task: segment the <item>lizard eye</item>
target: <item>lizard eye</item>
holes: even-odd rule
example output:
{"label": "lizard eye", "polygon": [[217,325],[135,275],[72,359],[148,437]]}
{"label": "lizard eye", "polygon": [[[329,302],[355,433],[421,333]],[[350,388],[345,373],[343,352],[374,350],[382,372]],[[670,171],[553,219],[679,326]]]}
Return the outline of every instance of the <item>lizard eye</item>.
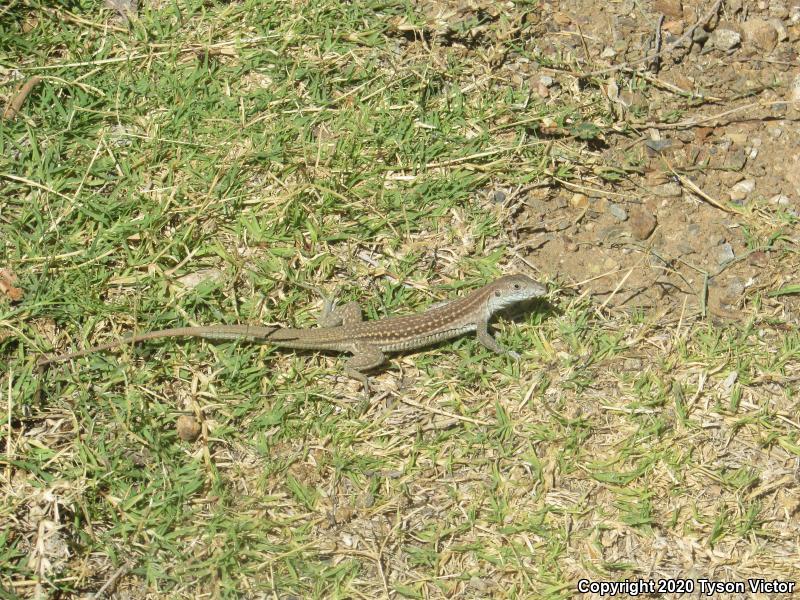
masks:
{"label": "lizard eye", "polygon": [[520,288],[520,284],[516,283],[515,283],[513,287],[515,288],[513,289],[519,290]]}
{"label": "lizard eye", "polygon": [[494,294],[496,297],[500,297],[501,296],[501,292],[498,290],[497,289],[494,293]]}

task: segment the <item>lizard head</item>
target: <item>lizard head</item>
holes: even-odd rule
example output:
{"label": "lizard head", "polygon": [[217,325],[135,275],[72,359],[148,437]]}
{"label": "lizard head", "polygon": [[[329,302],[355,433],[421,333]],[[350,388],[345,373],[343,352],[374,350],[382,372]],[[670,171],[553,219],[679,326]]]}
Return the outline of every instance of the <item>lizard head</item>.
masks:
{"label": "lizard head", "polygon": [[490,285],[490,294],[488,300],[488,307],[490,312],[499,311],[518,303],[527,301],[544,296],[548,293],[546,287],[529,277],[521,274],[503,276]]}

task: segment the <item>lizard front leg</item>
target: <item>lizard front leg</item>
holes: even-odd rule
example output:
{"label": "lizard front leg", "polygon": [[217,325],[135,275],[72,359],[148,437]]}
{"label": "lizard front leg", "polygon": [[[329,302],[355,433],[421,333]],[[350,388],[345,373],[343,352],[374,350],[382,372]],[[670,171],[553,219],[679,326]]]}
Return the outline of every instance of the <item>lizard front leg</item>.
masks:
{"label": "lizard front leg", "polygon": [[520,356],[517,352],[508,349],[499,344],[492,335],[488,331],[488,320],[478,320],[476,323],[476,331],[478,340],[486,347],[498,354],[509,356],[515,360],[519,360]]}
{"label": "lizard front leg", "polygon": [[386,361],[386,355],[377,347],[365,342],[356,342],[351,349],[353,356],[346,361],[345,366],[345,373],[352,378],[359,380],[363,385],[367,400],[370,396],[369,380],[365,372],[378,367]]}
{"label": "lizard front leg", "polygon": [[360,305],[356,302],[352,301],[340,308],[335,307],[335,301],[325,295],[321,294],[324,300],[322,313],[318,319],[318,325],[321,327],[332,327],[342,325],[348,325],[358,323],[363,321],[362,311]]}

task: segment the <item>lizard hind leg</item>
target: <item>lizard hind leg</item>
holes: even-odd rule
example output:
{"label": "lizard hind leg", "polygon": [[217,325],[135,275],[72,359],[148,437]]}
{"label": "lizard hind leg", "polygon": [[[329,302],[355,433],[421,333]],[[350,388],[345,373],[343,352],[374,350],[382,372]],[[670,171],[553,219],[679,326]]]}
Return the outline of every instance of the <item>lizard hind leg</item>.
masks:
{"label": "lizard hind leg", "polygon": [[345,364],[345,373],[350,377],[358,380],[362,383],[367,399],[369,399],[370,395],[369,379],[365,372],[375,368],[383,364],[386,360],[385,354],[377,347],[367,343],[362,342],[358,342],[353,345],[352,351],[353,355],[349,358]]}

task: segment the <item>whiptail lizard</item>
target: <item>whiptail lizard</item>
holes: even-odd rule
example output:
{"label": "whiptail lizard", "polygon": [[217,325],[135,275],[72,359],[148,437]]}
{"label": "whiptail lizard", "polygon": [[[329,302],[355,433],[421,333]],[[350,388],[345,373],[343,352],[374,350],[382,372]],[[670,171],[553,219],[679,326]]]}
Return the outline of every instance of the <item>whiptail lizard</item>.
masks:
{"label": "whiptail lizard", "polygon": [[234,325],[220,325],[172,328],[133,335],[111,343],[94,346],[84,350],[41,358],[36,365],[40,367],[143,341],[171,337],[197,337],[211,339],[229,339],[271,343],[279,347],[344,352],[352,353],[345,366],[345,373],[363,383],[365,391],[369,396],[369,384],[366,372],[379,366],[386,361],[385,353],[413,350],[475,331],[480,342],[494,352],[519,358],[517,354],[501,346],[488,331],[488,323],[494,314],[515,304],[544,296],[547,291],[545,287],[527,276],[516,274],[502,277],[489,284],[462,297],[436,306],[419,314],[364,321],[360,306],[354,301],[337,310],[332,310],[328,302],[320,322],[324,326],[316,328],[284,328],[268,326]]}

